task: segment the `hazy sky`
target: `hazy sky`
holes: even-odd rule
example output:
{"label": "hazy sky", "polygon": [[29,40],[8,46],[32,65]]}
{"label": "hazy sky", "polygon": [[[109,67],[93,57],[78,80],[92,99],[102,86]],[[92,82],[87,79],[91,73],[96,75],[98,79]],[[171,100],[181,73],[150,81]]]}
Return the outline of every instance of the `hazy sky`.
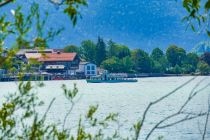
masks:
{"label": "hazy sky", "polygon": [[[79,20],[75,28],[73,28],[67,15],[62,13],[63,8],[59,8],[49,3],[48,0],[35,0],[40,2],[40,7],[45,10],[49,11],[51,13],[49,17],[48,22],[46,29],[50,27],[58,27],[63,26],[66,30],[54,41],[50,43],[50,47],[55,48],[61,48],[69,44],[79,45],[82,40],[89,39],[96,41],[98,36],[103,37],[105,41],[111,39],[116,42],[129,46],[131,48],[140,48],[149,51],[155,47],[165,48],[171,44],[176,44],[189,50],[195,46],[198,42],[207,40],[208,38],[206,34],[197,34],[191,31],[192,30],[185,31],[186,23],[181,22],[182,18],[186,14],[182,7],[181,3],[178,3],[174,0],[105,0],[89,0],[89,6],[86,8],[82,8],[82,14],[83,18]],[[22,5],[26,13],[29,6],[29,4],[33,3],[33,0],[19,0],[16,4],[10,5],[4,8],[5,11],[9,11],[15,7],[19,4],[24,1]]]}

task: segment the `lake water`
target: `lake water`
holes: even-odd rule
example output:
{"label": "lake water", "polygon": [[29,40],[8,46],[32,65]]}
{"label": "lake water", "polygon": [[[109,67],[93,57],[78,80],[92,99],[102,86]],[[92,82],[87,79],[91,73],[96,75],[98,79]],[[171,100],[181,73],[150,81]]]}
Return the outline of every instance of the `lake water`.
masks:
{"label": "lake water", "polygon": [[[71,104],[69,102],[62,93],[61,86],[62,84],[66,84],[68,88],[72,88],[74,83],[76,83],[79,90],[79,94],[76,102],[77,102],[67,122],[67,126],[74,126],[78,121],[80,115],[84,115],[90,105],[100,105],[96,115],[100,118],[111,112],[115,112],[119,113],[119,120],[121,125],[120,131],[122,136],[130,135],[130,129],[137,120],[141,118],[145,109],[149,103],[168,93],[193,77],[164,77],[162,78],[142,78],[136,83],[118,83],[112,84],[108,83],[94,84],[87,83],[83,80],[73,81],[45,81],[45,87],[39,90],[38,94],[39,98],[45,102],[44,106],[40,108],[40,112],[44,112],[51,100],[55,97],[56,99],[48,115],[49,122],[62,122],[66,112],[69,110]],[[156,122],[164,117],[177,111],[187,98],[191,90],[198,82],[204,78],[207,79],[196,89],[199,89],[210,83],[210,77],[197,77],[196,79],[183,88],[178,91],[167,99],[152,107],[147,116],[143,131],[140,139],[144,139],[144,137],[155,123]],[[175,125],[175,126],[164,129],[157,130],[152,134],[151,140],[155,139],[161,135],[167,140],[198,140],[202,138],[202,134],[203,124],[205,120],[205,116],[201,118]],[[185,110],[189,112],[200,113],[208,110],[208,98],[210,94],[210,86],[197,95],[190,103]],[[0,83],[0,96],[1,102],[6,93],[13,92],[17,89],[17,83],[11,82],[9,83]],[[208,127],[207,139],[210,139],[210,124]],[[113,130],[110,127],[110,132]]]}

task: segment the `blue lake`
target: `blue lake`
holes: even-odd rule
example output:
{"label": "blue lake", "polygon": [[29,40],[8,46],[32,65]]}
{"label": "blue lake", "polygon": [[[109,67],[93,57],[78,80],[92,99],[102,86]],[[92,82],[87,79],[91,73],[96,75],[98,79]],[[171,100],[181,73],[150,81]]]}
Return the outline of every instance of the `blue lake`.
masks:
{"label": "blue lake", "polygon": [[[79,90],[79,94],[75,101],[76,103],[72,112],[67,121],[67,127],[74,127],[78,122],[80,115],[85,115],[90,105],[99,105],[98,112],[95,114],[100,118],[105,117],[105,115],[111,112],[119,113],[120,129],[121,136],[127,136],[132,135],[130,129],[137,120],[141,118],[144,111],[148,104],[173,90],[193,77],[164,77],[160,78],[139,78],[137,83],[120,83],[110,84],[106,83],[96,84],[88,84],[85,80],[71,81],[46,81],[44,88],[39,89],[38,94],[39,98],[45,102],[44,106],[38,109],[40,113],[44,113],[51,100],[55,97],[56,99],[48,115],[48,123],[54,122],[58,123],[63,121],[64,116],[71,106],[70,102],[64,96],[61,88],[62,84],[66,84],[69,89],[73,88],[73,84],[76,83]],[[204,78],[207,79],[201,83],[197,90],[210,83],[210,77],[197,77],[197,78],[168,98],[151,108],[148,114],[140,139],[144,140],[145,136],[155,123],[168,115],[177,111],[188,97],[193,87]],[[205,117],[201,117],[201,118],[189,121],[164,129],[159,129],[154,132],[150,139],[157,139],[158,136],[164,136],[164,139],[169,140],[197,140],[202,138],[203,123],[205,122]],[[210,94],[210,86],[197,95],[189,104],[186,108],[186,112],[191,112],[198,113],[207,111],[208,107],[208,98]],[[4,96],[17,90],[18,83],[11,82],[9,83],[0,83],[0,101],[3,101]],[[114,126],[108,129],[107,132],[109,133],[113,132]],[[208,128],[207,139],[210,139],[210,128]]]}

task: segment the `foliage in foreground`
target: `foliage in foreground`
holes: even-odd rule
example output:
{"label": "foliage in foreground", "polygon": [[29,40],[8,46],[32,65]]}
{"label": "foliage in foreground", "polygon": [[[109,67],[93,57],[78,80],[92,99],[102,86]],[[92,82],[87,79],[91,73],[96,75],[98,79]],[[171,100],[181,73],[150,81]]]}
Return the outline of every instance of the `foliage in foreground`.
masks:
{"label": "foliage in foreground", "polygon": [[[63,92],[63,96],[65,96],[71,106],[67,112],[61,124],[51,123],[47,122],[47,116],[53,104],[56,99],[53,98],[45,112],[41,113],[36,110],[45,104],[38,99],[36,91],[40,88],[44,86],[41,82],[36,83],[26,82],[21,82],[19,85],[18,92],[11,94],[7,98],[7,102],[3,103],[0,109],[0,139],[28,139],[32,140],[45,139],[52,139],[65,140],[69,139],[73,140],[103,139],[121,139],[119,135],[117,130],[113,130],[113,132],[106,133],[105,131],[108,130],[111,125],[117,125],[117,120],[118,114],[112,113],[109,114],[103,118],[99,119],[95,115],[98,109],[98,105],[94,106],[90,106],[86,114],[86,115],[80,117],[76,127],[70,128],[65,126],[68,118],[75,105],[75,98],[78,94],[78,90],[75,84],[73,90],[69,90],[65,85],[62,86]],[[75,132],[71,133],[73,129]]]}

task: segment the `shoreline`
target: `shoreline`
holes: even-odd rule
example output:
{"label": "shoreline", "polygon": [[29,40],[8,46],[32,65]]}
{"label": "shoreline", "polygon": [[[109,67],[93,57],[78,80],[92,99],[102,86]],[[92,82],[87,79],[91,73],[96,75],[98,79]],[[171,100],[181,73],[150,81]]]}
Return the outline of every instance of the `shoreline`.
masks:
{"label": "shoreline", "polygon": [[210,74],[206,75],[196,74],[170,74],[156,73],[142,73],[140,74],[128,74],[128,78],[142,78],[146,77],[144,78],[151,77],[176,77],[191,76],[210,76]]}
{"label": "shoreline", "polygon": [[[168,74],[152,73],[143,73],[139,74],[127,74],[127,78],[133,78],[131,79],[140,78],[148,78],[152,77],[156,78],[155,77],[159,78],[164,77],[182,77],[197,76],[210,76],[210,74],[206,75],[196,74]],[[63,79],[59,79],[43,80],[34,80],[30,79],[30,81],[62,81],[77,80],[85,80],[89,78],[81,78],[81,77],[79,78],[74,76],[74,77]],[[5,79],[0,79],[0,83],[3,82],[16,82],[20,81],[20,80],[14,79],[10,77]],[[25,79],[27,80],[21,80],[23,81],[29,81],[29,79]]]}

